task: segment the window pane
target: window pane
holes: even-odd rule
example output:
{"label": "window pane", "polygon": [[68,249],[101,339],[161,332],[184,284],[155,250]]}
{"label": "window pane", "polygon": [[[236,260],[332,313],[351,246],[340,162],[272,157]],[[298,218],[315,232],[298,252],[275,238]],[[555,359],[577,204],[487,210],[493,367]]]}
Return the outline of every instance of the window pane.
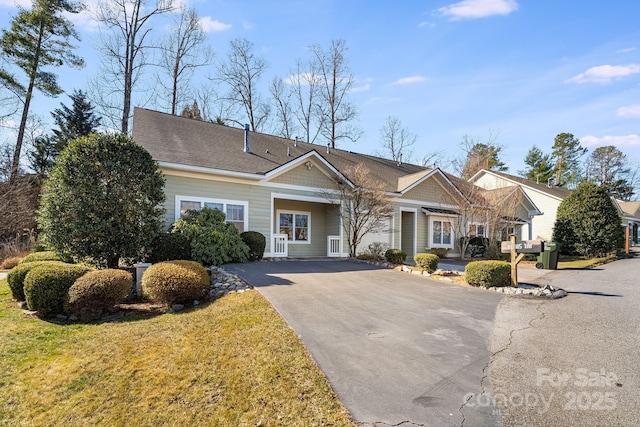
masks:
{"label": "window pane", "polygon": [[448,245],[450,245],[452,236],[451,235],[451,223],[447,222],[443,222],[442,224],[443,232],[442,243]]}
{"label": "window pane", "polygon": [[[244,228],[244,221],[227,221],[230,223],[234,225],[238,231],[239,232],[241,233],[245,231]],[[283,232],[282,234],[284,234]]]}
{"label": "window pane", "polygon": [[221,203],[216,203],[206,202],[204,203],[205,207],[207,207],[212,209],[216,209],[220,211],[223,211],[223,204]]}
{"label": "window pane", "polygon": [[180,212],[181,216],[185,214],[188,210],[200,210],[201,208],[201,204],[200,202],[188,201],[181,201],[180,204]]}
{"label": "window pane", "polygon": [[438,221],[434,221],[433,224],[433,243],[436,244],[441,244],[442,242],[442,222]]}
{"label": "window pane", "polygon": [[295,217],[295,241],[308,241],[308,215],[297,214]]}
{"label": "window pane", "polygon": [[485,236],[484,225],[478,225],[477,228],[477,235],[480,236]]}
{"label": "window pane", "polygon": [[471,224],[469,228],[469,234],[472,236],[476,235],[477,233],[476,225],[475,224]]}
{"label": "window pane", "polygon": [[281,213],[279,217],[279,234],[285,234],[288,236],[288,240],[293,240],[293,214]]}
{"label": "window pane", "polygon": [[233,222],[237,221],[239,222],[244,221],[244,206],[242,205],[236,205],[228,204],[227,207],[226,217],[228,221]]}

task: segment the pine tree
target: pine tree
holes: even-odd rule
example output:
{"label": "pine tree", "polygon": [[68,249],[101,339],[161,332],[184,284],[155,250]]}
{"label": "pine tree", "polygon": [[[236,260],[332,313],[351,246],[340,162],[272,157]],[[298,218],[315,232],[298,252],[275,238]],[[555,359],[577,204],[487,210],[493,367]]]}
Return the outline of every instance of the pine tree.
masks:
{"label": "pine tree", "polygon": [[633,188],[629,181],[630,169],[627,164],[626,156],[614,146],[604,146],[594,149],[586,163],[586,178],[590,181],[604,188],[610,196],[625,200],[629,200],[634,193]]}
{"label": "pine tree", "polygon": [[562,133],[556,136],[552,149],[551,157],[554,162],[553,175],[555,181],[555,185],[564,187],[576,185],[582,180],[582,172],[580,166],[580,159],[588,150],[581,146],[579,139],[574,137],[574,135],[569,133]]}
{"label": "pine tree", "polygon": [[72,140],[89,135],[96,132],[101,123],[102,118],[93,113],[94,107],[86,98],[86,94],[80,90],[75,90],[71,96],[72,104],[71,108],[61,103],[61,107],[56,109],[51,113],[58,128],[52,129],[52,135],[44,135],[36,138],[33,150],[28,153],[30,168],[39,175],[46,175],[51,169],[56,158]]}
{"label": "pine tree", "polygon": [[88,99],[83,91],[75,89],[70,97],[72,101],[71,108],[61,103],[61,107],[56,109],[51,113],[59,129],[52,129],[56,142],[56,148],[58,152],[62,151],[70,141],[80,137],[95,133],[101,124],[102,118],[98,116],[94,113],[94,107]]}
{"label": "pine tree", "polygon": [[11,23],[10,30],[3,30],[0,39],[0,49],[8,62],[25,73],[28,81],[24,84],[8,69],[0,69],[0,79],[3,83],[11,86],[22,97],[23,109],[14,152],[11,174],[12,182],[18,175],[20,158],[30,106],[35,88],[48,96],[56,96],[63,92],[58,83],[56,74],[42,70],[47,66],[59,66],[66,65],[77,68],[84,67],[84,61],[72,53],[74,46],[70,43],[70,39],[80,40],[72,24],[64,15],[65,12],[76,13],[82,9],[82,5],[63,0],[34,0],[32,10],[21,10]]}
{"label": "pine tree", "polygon": [[552,160],[551,155],[543,153],[535,144],[529,151],[523,162],[528,166],[525,170],[519,171],[520,175],[528,179],[540,182],[547,183],[553,176],[554,165]]}

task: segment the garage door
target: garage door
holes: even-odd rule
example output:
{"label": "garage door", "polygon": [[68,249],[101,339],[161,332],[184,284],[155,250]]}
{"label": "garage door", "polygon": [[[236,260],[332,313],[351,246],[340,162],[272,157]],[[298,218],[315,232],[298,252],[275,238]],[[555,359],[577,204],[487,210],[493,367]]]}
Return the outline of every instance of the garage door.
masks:
{"label": "garage door", "polygon": [[367,251],[369,244],[375,242],[379,242],[387,244],[390,249],[392,246],[392,232],[389,230],[392,230],[392,218],[389,218],[385,223],[382,229],[387,231],[383,232],[373,233],[368,233],[362,237],[361,241],[357,249],[356,253],[359,254]]}

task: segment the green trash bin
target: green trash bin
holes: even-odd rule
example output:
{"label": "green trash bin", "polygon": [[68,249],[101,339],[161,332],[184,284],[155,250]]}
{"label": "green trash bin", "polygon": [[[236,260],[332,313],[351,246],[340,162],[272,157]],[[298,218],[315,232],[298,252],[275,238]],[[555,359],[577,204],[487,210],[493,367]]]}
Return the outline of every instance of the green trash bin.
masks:
{"label": "green trash bin", "polygon": [[559,245],[555,242],[544,242],[544,251],[539,254],[536,265],[537,268],[554,270],[557,269],[558,260],[559,254]]}

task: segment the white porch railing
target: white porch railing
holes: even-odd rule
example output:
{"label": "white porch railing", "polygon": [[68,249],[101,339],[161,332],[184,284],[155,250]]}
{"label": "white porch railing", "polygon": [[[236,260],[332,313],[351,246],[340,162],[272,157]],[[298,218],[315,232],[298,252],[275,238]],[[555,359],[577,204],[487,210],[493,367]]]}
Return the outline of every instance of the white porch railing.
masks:
{"label": "white porch railing", "polygon": [[273,240],[272,257],[288,257],[288,235],[284,234],[273,234]]}
{"label": "white porch railing", "polygon": [[340,257],[341,255],[340,244],[340,236],[329,235],[331,236],[327,236],[327,256],[330,257]]}

